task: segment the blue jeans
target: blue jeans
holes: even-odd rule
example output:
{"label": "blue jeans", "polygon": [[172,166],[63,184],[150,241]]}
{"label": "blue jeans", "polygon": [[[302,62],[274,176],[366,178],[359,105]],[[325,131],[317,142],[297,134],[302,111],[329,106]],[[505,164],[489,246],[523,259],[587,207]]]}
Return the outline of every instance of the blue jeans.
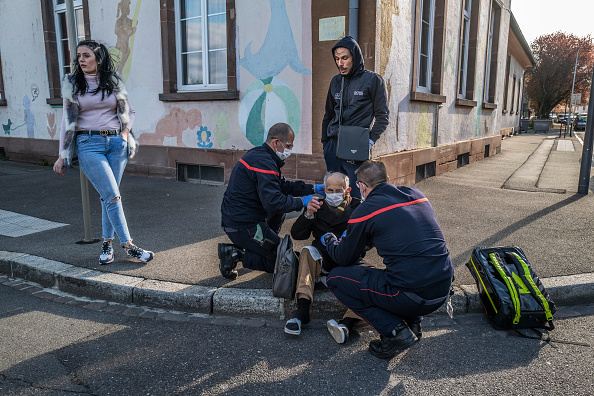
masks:
{"label": "blue jeans", "polygon": [[343,160],[336,157],[336,141],[332,138],[325,144],[323,152],[326,165],[328,172],[340,172],[346,174],[349,178],[349,182],[351,190],[350,195],[357,198],[361,199],[361,192],[356,184],[357,178],[355,172],[363,162],[347,161]]}
{"label": "blue jeans", "polygon": [[104,239],[113,239],[116,233],[122,245],[131,240],[123,209],[119,188],[120,182],[128,159],[128,146],[126,141],[118,135],[111,135],[107,136],[80,134],[77,138],[77,148],[79,163],[83,172],[99,193],[102,207],[102,233]]}

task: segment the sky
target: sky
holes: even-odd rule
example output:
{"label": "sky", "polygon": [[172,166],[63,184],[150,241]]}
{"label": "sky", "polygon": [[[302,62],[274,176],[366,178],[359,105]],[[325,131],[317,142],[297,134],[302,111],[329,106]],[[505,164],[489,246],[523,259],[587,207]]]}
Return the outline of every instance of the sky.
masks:
{"label": "sky", "polygon": [[526,40],[530,44],[533,40],[542,35],[562,31],[566,33],[571,33],[579,37],[583,37],[589,34],[594,38],[594,24],[592,20],[594,17],[594,0],[511,0],[511,9]]}

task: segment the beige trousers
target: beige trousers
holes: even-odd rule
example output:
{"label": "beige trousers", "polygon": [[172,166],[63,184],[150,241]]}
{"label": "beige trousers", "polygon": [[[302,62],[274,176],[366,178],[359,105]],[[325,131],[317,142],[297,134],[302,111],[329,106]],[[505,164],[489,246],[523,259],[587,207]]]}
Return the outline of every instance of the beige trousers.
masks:
{"label": "beige trousers", "polygon": [[[307,247],[302,249],[299,258],[299,268],[297,281],[296,296],[300,294],[306,295],[313,304],[313,297],[316,278],[321,274],[321,265],[322,259],[315,260]],[[352,311],[349,308],[342,318],[349,318],[359,319],[361,318]]]}

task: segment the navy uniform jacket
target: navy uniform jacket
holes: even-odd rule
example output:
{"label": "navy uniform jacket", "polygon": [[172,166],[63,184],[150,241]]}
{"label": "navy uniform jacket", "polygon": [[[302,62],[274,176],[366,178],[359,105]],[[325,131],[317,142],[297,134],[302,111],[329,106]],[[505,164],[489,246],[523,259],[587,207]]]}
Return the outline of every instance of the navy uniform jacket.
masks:
{"label": "navy uniform jacket", "polygon": [[414,188],[401,186],[397,187],[387,183],[382,183],[374,188],[363,203],[356,208],[351,217],[346,235],[340,243],[335,239],[328,243],[327,250],[332,260],[342,266],[353,266],[369,241],[375,246],[386,267],[385,273],[386,281],[393,286],[411,292],[423,291],[440,282],[453,276],[454,271],[442,232],[437,222],[431,205],[421,192]]}
{"label": "navy uniform jacket", "polygon": [[275,153],[271,147],[264,143],[264,145],[250,149],[234,166],[221,204],[222,226],[238,229],[245,229],[251,225],[266,221],[267,216],[300,210],[303,206],[303,201],[299,197],[314,193],[314,186],[300,181],[288,181],[282,176],[280,168],[285,164]]}
{"label": "navy uniform jacket", "polygon": [[334,49],[341,47],[348,48],[353,56],[353,67],[349,75],[343,77],[340,73],[332,78],[328,92],[325,107],[325,113],[322,124],[322,143],[325,147],[327,141],[331,139],[337,139],[339,125],[340,103],[340,92],[343,78],[344,80],[342,112],[342,125],[357,126],[369,128],[373,121],[373,126],[370,131],[370,140],[377,141],[389,124],[389,115],[386,84],[379,74],[364,69],[364,62],[360,47],[352,37],[348,36],[340,40],[332,49],[332,54],[334,58]]}

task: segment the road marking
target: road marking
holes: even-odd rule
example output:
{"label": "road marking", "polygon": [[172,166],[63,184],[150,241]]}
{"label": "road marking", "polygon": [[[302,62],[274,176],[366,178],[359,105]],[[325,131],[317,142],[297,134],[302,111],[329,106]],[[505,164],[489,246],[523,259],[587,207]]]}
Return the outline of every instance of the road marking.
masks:
{"label": "road marking", "polygon": [[0,210],[0,235],[11,237],[19,237],[35,233],[69,225],[67,224],[54,222],[9,211]]}
{"label": "road marking", "polygon": [[571,140],[559,140],[558,143],[557,147],[557,151],[575,151],[573,144]]}

